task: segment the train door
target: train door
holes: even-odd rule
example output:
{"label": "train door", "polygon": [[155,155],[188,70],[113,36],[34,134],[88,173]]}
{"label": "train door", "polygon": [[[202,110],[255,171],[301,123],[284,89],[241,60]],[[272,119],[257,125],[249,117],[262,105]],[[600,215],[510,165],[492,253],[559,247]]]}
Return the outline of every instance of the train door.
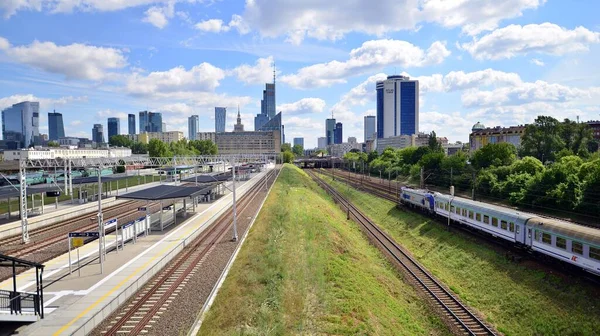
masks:
{"label": "train door", "polygon": [[534,232],[533,228],[530,226],[526,225],[525,228],[526,228],[526,232],[525,241],[526,245],[531,246],[532,246],[532,244]]}

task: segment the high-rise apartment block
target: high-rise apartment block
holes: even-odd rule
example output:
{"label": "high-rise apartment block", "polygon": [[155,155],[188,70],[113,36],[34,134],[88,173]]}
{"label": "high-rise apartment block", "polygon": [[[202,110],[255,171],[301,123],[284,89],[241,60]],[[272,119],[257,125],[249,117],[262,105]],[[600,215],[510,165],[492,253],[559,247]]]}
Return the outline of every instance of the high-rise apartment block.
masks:
{"label": "high-rise apartment block", "polygon": [[377,82],[376,86],[377,98],[377,126],[376,130],[378,138],[384,138],[401,135],[409,135],[418,134],[419,114],[419,84],[418,80],[410,80],[408,76],[395,75],[388,76],[386,80]]}
{"label": "high-rise apartment block", "polygon": [[374,116],[365,116],[364,119],[364,141],[373,140],[375,139],[376,127],[376,117]]}
{"label": "high-rise apartment block", "polygon": [[104,135],[103,128],[102,124],[95,124],[93,125],[92,134],[92,141],[96,143],[97,144],[104,143]]}
{"label": "high-rise apartment block", "polygon": [[139,133],[148,132],[164,132],[163,128],[162,115],[161,113],[145,111],[141,111],[139,114]]}
{"label": "high-rise apartment block", "polygon": [[55,111],[48,113],[48,133],[49,131],[48,138],[49,140],[56,141],[60,138],[65,137],[63,118],[62,114]]}
{"label": "high-rise apartment block", "polygon": [[226,107],[215,107],[215,132],[217,133],[221,132],[225,132],[226,120]]}
{"label": "high-rise apartment block", "polygon": [[111,117],[113,118],[108,118],[107,125],[107,132],[108,134],[107,141],[110,141],[110,138],[116,135],[120,135],[120,118],[119,118]]}
{"label": "high-rise apartment block", "polygon": [[188,118],[188,140],[196,140],[197,135],[199,126],[199,116],[197,115],[193,115],[189,117]]}
{"label": "high-rise apartment block", "polygon": [[128,134],[136,134],[136,133],[135,114],[128,114]]}
{"label": "high-rise apartment block", "polygon": [[39,102],[33,102],[25,101],[11,106],[2,111],[2,129],[3,139],[5,143],[6,149],[18,149],[31,147],[40,143],[39,134]]}

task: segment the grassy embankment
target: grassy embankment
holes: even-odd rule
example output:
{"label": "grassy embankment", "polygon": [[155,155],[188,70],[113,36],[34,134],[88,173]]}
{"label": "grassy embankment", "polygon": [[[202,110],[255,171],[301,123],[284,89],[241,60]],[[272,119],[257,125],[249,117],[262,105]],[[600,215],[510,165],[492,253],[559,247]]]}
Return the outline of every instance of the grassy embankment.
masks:
{"label": "grassy embankment", "polygon": [[[487,320],[507,335],[598,335],[600,331],[600,290],[589,283],[571,279],[565,279],[544,271],[527,268],[527,262],[519,263],[508,261],[503,254],[481,240],[456,230],[449,231],[442,225],[414,212],[397,210],[394,203],[348,188],[346,184],[336,181],[332,184],[401,244],[411,251],[423,265],[444,282],[467,303],[483,314]],[[332,182],[331,176],[323,176],[328,182]]]}
{"label": "grassy embankment", "polygon": [[[144,177],[133,176],[126,179],[118,181],[118,185],[120,189],[124,189],[126,185],[129,187],[133,187],[144,183]],[[109,182],[103,183],[103,192],[107,190],[112,190],[114,195],[117,188],[117,181],[113,181]],[[19,204],[18,197],[13,197],[10,202],[11,206],[11,210],[13,213],[19,211]],[[8,203],[5,198],[0,204],[0,214],[6,214],[8,211]],[[150,176],[149,174],[146,178],[146,183],[155,182],[153,181],[159,182],[159,176],[157,175]],[[55,197],[44,197],[44,205],[51,205],[55,204]],[[70,200],[72,196],[61,193],[61,196],[57,197],[59,202]],[[94,189],[97,193],[97,187],[86,186],[81,188],[83,190],[87,190],[90,197]],[[40,195],[38,193],[35,198],[35,204],[37,208],[41,201]],[[80,187],[73,185],[74,198],[76,198]],[[31,208],[31,198],[29,195],[28,200],[28,207]],[[62,189],[65,183],[60,181],[58,184]],[[110,186],[111,189],[106,189]]]}
{"label": "grassy embankment", "polygon": [[355,223],[346,219],[345,214],[305,173],[290,165],[285,165],[233,266],[205,320],[198,335],[232,335],[240,334],[263,335],[318,334],[354,335],[441,335],[448,333],[441,321],[431,312],[411,287],[400,280],[396,272],[379,251],[368,243]]}

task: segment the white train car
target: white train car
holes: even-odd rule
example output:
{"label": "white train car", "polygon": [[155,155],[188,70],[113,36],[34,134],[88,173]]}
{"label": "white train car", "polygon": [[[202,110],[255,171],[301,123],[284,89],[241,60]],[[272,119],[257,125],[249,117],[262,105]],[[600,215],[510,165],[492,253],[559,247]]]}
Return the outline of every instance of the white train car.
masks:
{"label": "white train car", "polygon": [[400,201],[401,203],[410,205],[430,212],[434,212],[434,198],[432,193],[426,190],[422,190],[403,187],[401,188]]}

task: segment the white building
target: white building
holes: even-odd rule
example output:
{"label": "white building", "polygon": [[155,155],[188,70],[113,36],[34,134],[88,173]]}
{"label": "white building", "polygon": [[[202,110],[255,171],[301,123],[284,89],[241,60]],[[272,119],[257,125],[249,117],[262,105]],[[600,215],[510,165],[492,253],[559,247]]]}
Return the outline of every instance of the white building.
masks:
{"label": "white building", "polygon": [[135,142],[139,142],[141,143],[148,144],[150,140],[155,139],[168,143],[180,141],[184,138],[183,132],[177,131],[172,131],[168,132],[146,132],[138,134],[127,135],[129,139]]}
{"label": "white building", "polygon": [[216,133],[214,132],[198,132],[196,135],[196,140],[209,140],[213,142],[214,143],[216,143]]}
{"label": "white building", "polygon": [[106,157],[111,158],[128,157],[132,154],[131,149],[127,148],[94,149],[83,149],[61,148],[45,148],[43,149],[33,149],[11,150],[4,152],[4,159],[8,161],[10,160],[29,159],[33,160],[40,159],[72,158],[102,158]]}
{"label": "white building", "polygon": [[377,82],[376,86],[377,96],[377,125],[376,130],[378,138],[384,138],[402,135],[407,135],[418,134],[419,128],[419,82],[416,80],[410,80],[408,76],[395,75],[388,76],[386,80]]}
{"label": "white building", "polygon": [[376,145],[377,151],[380,155],[386,148],[390,147],[394,149],[401,149],[413,146],[415,146],[415,142],[416,136],[414,135],[401,135],[399,136],[390,137],[384,138],[380,138],[376,139]]}
{"label": "white building", "polygon": [[58,139],[58,142],[61,147],[66,147],[73,146],[78,147],[80,142],[80,139],[76,137],[62,137]]}
{"label": "white building", "polygon": [[319,137],[318,140],[318,144],[317,148],[320,149],[326,149],[327,147],[327,137]]}
{"label": "white building", "polygon": [[356,142],[352,143],[348,142],[344,142],[346,143],[337,144],[333,144],[329,146],[328,147],[328,152],[331,156],[336,157],[342,157],[353,149],[358,149],[356,150],[362,151],[362,144]]}

